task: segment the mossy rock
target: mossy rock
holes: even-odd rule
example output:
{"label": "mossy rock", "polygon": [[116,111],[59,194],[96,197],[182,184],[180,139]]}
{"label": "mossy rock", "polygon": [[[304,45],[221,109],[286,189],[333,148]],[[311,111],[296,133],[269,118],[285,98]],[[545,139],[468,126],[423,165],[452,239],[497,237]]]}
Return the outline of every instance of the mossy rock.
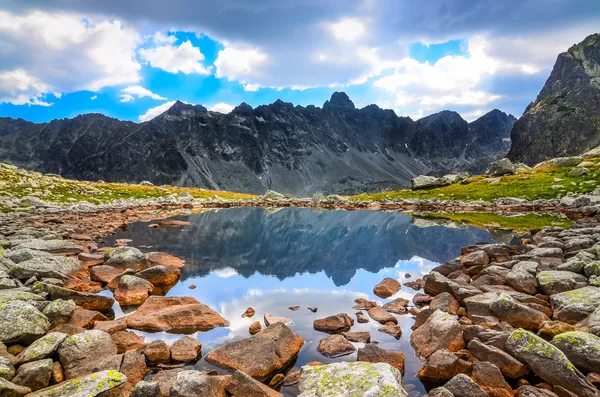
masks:
{"label": "mossy rock", "polygon": [[94,397],[106,391],[110,390],[119,386],[127,381],[127,377],[123,373],[113,370],[107,370],[76,378],[35,392],[28,395],[28,397]]}

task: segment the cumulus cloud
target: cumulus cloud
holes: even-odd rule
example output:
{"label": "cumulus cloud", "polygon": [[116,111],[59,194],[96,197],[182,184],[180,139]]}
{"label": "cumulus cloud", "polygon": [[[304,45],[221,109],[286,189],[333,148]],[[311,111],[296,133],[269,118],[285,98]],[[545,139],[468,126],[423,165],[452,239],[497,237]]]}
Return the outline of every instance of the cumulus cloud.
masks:
{"label": "cumulus cloud", "polygon": [[161,96],[143,87],[138,85],[129,86],[121,90],[121,102],[130,102],[135,100],[135,97],[139,98],[148,97],[157,100],[166,100],[167,98]]}
{"label": "cumulus cloud", "polygon": [[[260,73],[258,69],[267,59],[266,55],[257,49],[251,48],[237,48],[232,46],[228,46],[219,52],[215,62],[216,70],[216,77],[223,78],[230,80],[240,80],[245,83],[246,79],[254,77]],[[251,88],[256,87],[256,84],[249,84]]]}
{"label": "cumulus cloud", "polygon": [[233,110],[235,106],[225,103],[221,102],[216,104],[209,109],[212,111],[217,112],[225,114],[229,113]]}
{"label": "cumulus cloud", "polygon": [[[176,73],[208,75],[211,74],[210,69],[201,64],[205,57],[198,47],[194,47],[192,43],[188,40],[178,45],[174,45],[172,40],[169,45],[162,45],[151,48],[140,49],[139,53],[141,58],[150,63],[152,67],[158,68],[170,73]],[[158,42],[165,42],[162,38]],[[169,43],[168,39],[166,42]]]}
{"label": "cumulus cloud", "polygon": [[139,120],[142,122],[148,121],[158,116],[166,111],[172,106],[174,105],[176,101],[169,101],[160,105],[150,108],[143,114],[139,116]]}
{"label": "cumulus cloud", "polygon": [[119,21],[85,19],[83,15],[72,13],[55,13],[36,11],[18,15],[0,10],[0,102],[9,102],[14,104],[51,105],[42,99],[48,92],[56,95],[83,90],[97,91],[103,87],[136,82],[140,80],[139,72],[141,65],[135,60],[135,49],[141,42],[140,36],[134,29],[125,26]]}
{"label": "cumulus cloud", "polygon": [[328,27],[333,35],[337,40],[348,41],[354,41],[361,37],[365,32],[365,28],[364,24],[357,19],[353,18],[345,18],[338,22],[329,24]]}

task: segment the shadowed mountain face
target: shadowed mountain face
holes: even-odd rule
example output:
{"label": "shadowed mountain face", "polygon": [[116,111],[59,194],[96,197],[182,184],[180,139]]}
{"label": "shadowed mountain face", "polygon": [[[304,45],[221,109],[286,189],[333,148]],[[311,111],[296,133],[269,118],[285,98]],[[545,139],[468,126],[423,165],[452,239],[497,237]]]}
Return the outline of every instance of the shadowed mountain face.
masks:
{"label": "shadowed mountain face", "polygon": [[297,195],[309,195],[316,192],[331,193],[352,193],[387,190],[406,186],[414,176],[430,172],[440,173],[467,169],[473,172],[481,172],[489,162],[505,154],[502,143],[508,137],[514,118],[499,111],[492,111],[470,125],[454,112],[444,111],[415,122],[407,117],[398,117],[393,111],[381,109],[374,104],[358,110],[345,93],[335,93],[321,108],[296,106],[280,101],[254,109],[243,102],[229,114],[210,112],[205,108],[177,102],[166,112],[150,121],[141,124],[113,119],[99,114],[90,114],[38,124],[0,117],[0,160],[31,169],[77,179],[134,182],[148,180],[156,184],[170,184],[263,194],[266,188]]}
{"label": "shadowed mountain face", "polygon": [[169,228],[148,228],[146,224],[132,224],[126,232],[121,231],[106,241],[110,245],[116,238],[131,238],[136,246],[145,245],[151,246],[150,250],[165,251],[185,259],[187,264],[182,269],[182,278],[204,276],[219,269],[232,268],[238,274],[248,278],[256,272],[284,279],[303,273],[316,273],[322,271],[338,286],[348,284],[359,268],[375,274],[381,269],[394,267],[398,261],[419,257],[437,263],[444,262],[460,255],[460,247],[492,239],[488,231],[472,227],[460,229],[441,226],[419,227],[412,223],[413,217],[401,214],[373,211],[318,211],[311,209],[288,208],[272,213],[262,208],[239,208],[207,212],[182,218],[192,223],[181,230]]}
{"label": "shadowed mountain face", "polygon": [[528,106],[523,116],[515,125],[511,134],[512,144],[508,157],[512,160],[532,165],[550,158],[582,154],[600,145],[600,34],[594,34],[559,55],[549,78],[535,101]]}

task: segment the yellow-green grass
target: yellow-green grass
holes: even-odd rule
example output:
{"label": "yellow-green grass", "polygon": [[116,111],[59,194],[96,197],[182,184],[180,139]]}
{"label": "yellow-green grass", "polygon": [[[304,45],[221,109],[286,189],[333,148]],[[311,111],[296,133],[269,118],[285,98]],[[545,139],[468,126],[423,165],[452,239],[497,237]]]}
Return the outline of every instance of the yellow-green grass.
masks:
{"label": "yellow-green grass", "polygon": [[420,216],[425,218],[442,219],[451,220],[460,223],[483,228],[503,228],[526,232],[544,227],[551,226],[565,228],[571,226],[574,222],[566,218],[555,216],[548,214],[535,214],[531,213],[527,214],[505,215],[494,213],[484,212],[475,212],[471,213],[468,212],[464,213],[427,213]]}
{"label": "yellow-green grass", "polygon": [[[600,173],[598,169],[598,160],[594,158],[594,166],[590,168],[590,174],[579,176],[572,176],[568,173],[575,167],[564,167],[546,166],[528,170],[521,170],[517,174],[495,178],[484,175],[471,177],[464,181],[448,186],[415,190],[409,189],[387,192],[350,196],[350,200],[379,201],[397,199],[434,199],[472,201],[480,200],[491,201],[499,198],[510,197],[526,199],[532,201],[538,199],[553,199],[571,192],[579,194],[590,193],[600,182]],[[553,185],[562,185],[562,188],[552,188]]]}

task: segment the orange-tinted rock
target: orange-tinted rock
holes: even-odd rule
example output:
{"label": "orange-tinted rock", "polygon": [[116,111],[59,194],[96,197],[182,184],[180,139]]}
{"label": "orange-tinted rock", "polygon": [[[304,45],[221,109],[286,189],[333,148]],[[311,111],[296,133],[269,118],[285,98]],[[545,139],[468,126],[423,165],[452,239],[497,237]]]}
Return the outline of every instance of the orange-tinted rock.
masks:
{"label": "orange-tinted rock", "polygon": [[60,383],[64,381],[64,374],[62,366],[60,362],[59,361],[55,361],[54,363],[53,361],[51,380],[51,384],[56,384]]}
{"label": "orange-tinted rock", "polygon": [[256,321],[250,325],[249,328],[249,333],[252,335],[254,335],[260,331],[262,327],[261,328],[261,323],[258,321]]}
{"label": "orange-tinted rock", "polygon": [[385,333],[392,336],[397,339],[401,338],[402,332],[402,328],[399,326],[391,322],[387,322],[384,326],[379,328],[378,331],[381,332]]}
{"label": "orange-tinted rock", "polygon": [[69,323],[73,325],[82,327],[88,329],[93,328],[95,321],[104,321],[108,318],[101,313],[97,311],[89,310],[80,308],[76,308],[73,312]]}
{"label": "orange-tinted rock", "polygon": [[180,276],[180,269],[174,266],[164,266],[160,265],[158,266],[154,266],[136,273],[136,277],[142,278],[146,280],[155,286],[163,286],[172,284],[178,280]]}
{"label": "orange-tinted rock", "polygon": [[358,324],[359,323],[368,323],[369,321],[369,319],[367,315],[366,315],[362,312],[357,312],[356,315]]}
{"label": "orange-tinted rock", "polygon": [[394,300],[383,305],[382,308],[388,312],[391,313],[401,314],[406,312],[407,311],[406,307],[409,303],[410,302],[406,299],[402,298],[398,298]]}
{"label": "orange-tinted rock", "polygon": [[147,360],[151,363],[164,363],[169,362],[171,357],[170,353],[170,349],[168,345],[164,341],[160,340],[156,340],[147,345],[144,350],[144,354]]}
{"label": "orange-tinted rock", "polygon": [[129,331],[117,331],[111,335],[111,336],[117,347],[117,353],[119,354],[124,353],[128,351],[133,350],[144,348],[146,345],[143,338],[133,332]]}
{"label": "orange-tinted rock", "polygon": [[246,310],[242,315],[243,318],[247,317],[249,318],[253,317],[255,313],[255,309],[251,307],[250,307],[246,309]]}
{"label": "orange-tinted rock", "polygon": [[277,323],[270,326],[251,337],[222,346],[209,353],[206,357],[206,361],[215,365],[225,368],[238,369],[249,375],[258,379],[264,379],[281,370],[297,356],[304,343],[303,339],[282,323]]}
{"label": "orange-tinted rock", "polygon": [[486,252],[482,250],[477,250],[479,251],[474,251],[461,256],[461,263],[465,266],[478,266],[485,265],[489,264],[489,258]]}
{"label": "orange-tinted rock", "polygon": [[120,305],[138,305],[144,303],[153,289],[152,284],[145,280],[136,276],[129,275],[125,275],[120,278],[118,286],[114,293],[114,297],[118,301]]}
{"label": "orange-tinted rock", "polygon": [[315,330],[328,333],[339,333],[348,331],[354,324],[354,320],[344,313],[340,313],[335,315],[329,316],[325,318],[316,320],[312,323]]}
{"label": "orange-tinted rock", "polygon": [[202,345],[197,339],[188,336],[184,336],[173,343],[170,349],[171,353],[171,357],[172,361],[177,362],[195,362],[199,357]]}
{"label": "orange-tinted rock", "polygon": [[69,277],[63,282],[63,287],[71,289],[76,291],[96,293],[102,290],[102,286],[99,282],[92,281],[85,279],[81,279],[74,277]]}
{"label": "orange-tinted rock", "polygon": [[424,324],[411,333],[411,341],[413,346],[418,354],[427,358],[436,351],[444,348],[454,352],[463,349],[465,345],[463,337],[463,331],[456,315],[453,315],[437,310],[427,320]]}
{"label": "orange-tinted rock", "polygon": [[120,270],[114,267],[106,265],[99,265],[97,266],[93,266],[89,271],[91,280],[106,284],[110,283],[112,280],[121,274]]}
{"label": "orange-tinted rock", "polygon": [[391,322],[395,324],[398,322],[395,316],[394,316],[381,307],[373,307],[375,308],[371,308],[368,312],[369,316],[374,320],[382,324],[386,324],[389,322]]}
{"label": "orange-tinted rock", "polygon": [[185,265],[182,260],[172,255],[162,252],[152,252],[147,255],[147,260],[150,266],[168,266],[181,267]]}
{"label": "orange-tinted rock", "polygon": [[505,380],[499,368],[490,362],[485,362],[477,361],[473,363],[472,378],[478,385],[492,397],[513,397],[512,389],[508,383]]}
{"label": "orange-tinted rock", "polygon": [[460,373],[470,375],[472,367],[471,363],[458,357],[453,353],[446,349],[442,349],[433,353],[425,362],[417,375],[419,379],[438,382],[448,380]]}
{"label": "orange-tinted rock", "polygon": [[[279,397],[281,394],[249,376],[241,371],[234,371],[234,373],[227,385],[226,388],[229,393],[234,396],[257,397]],[[271,380],[275,383],[283,381],[283,374],[278,374]]]}
{"label": "orange-tinted rock", "polygon": [[209,330],[216,327],[226,326],[228,323],[217,313],[206,305],[202,304],[192,297],[170,297],[150,296],[135,312],[127,317],[127,324],[129,328],[152,332],[164,331],[171,332],[193,332],[203,330]]}
{"label": "orange-tinted rock", "polygon": [[375,295],[381,298],[388,298],[395,294],[400,290],[401,284],[397,280],[390,278],[385,278],[378,284],[374,287],[373,291]]}
{"label": "orange-tinted rock", "polygon": [[159,384],[160,392],[162,397],[170,397],[171,388],[176,379],[178,374],[185,370],[182,368],[175,368],[177,369],[165,370],[159,372],[150,379],[151,382],[155,382]]}
{"label": "orange-tinted rock", "polygon": [[104,261],[104,255],[102,254],[97,254],[81,253],[78,255],[78,259],[82,262],[82,265],[86,268],[102,264]]}
{"label": "orange-tinted rock", "polygon": [[185,226],[190,224],[190,222],[178,220],[163,220],[156,222],[156,224],[161,227],[178,227]]}
{"label": "orange-tinted rock", "polygon": [[333,358],[354,353],[356,349],[353,344],[341,335],[335,334],[322,338],[317,348],[318,352],[325,356],[329,358]]}
{"label": "orange-tinted rock", "polygon": [[343,332],[342,334],[345,338],[351,342],[365,343],[369,343],[371,339],[370,333],[368,332]]}
{"label": "orange-tinted rock", "polygon": [[353,301],[357,304],[352,308],[355,310],[368,310],[372,308],[377,306],[377,303],[373,301],[368,301],[367,299],[363,298],[358,298]]}
{"label": "orange-tinted rock", "polygon": [[294,322],[289,318],[285,317],[275,316],[269,313],[264,314],[264,320],[265,324],[268,328],[268,326],[276,323],[282,323],[286,325],[290,325]]}
{"label": "orange-tinted rock", "polygon": [[404,373],[404,367],[405,357],[403,353],[390,351],[380,348],[374,344],[370,343],[361,348],[358,349],[357,361],[364,361],[374,363],[386,363],[396,368],[402,373]]}
{"label": "orange-tinted rock", "polygon": [[126,318],[123,317],[115,320],[101,321],[96,321],[94,324],[94,329],[101,330],[110,334],[113,334],[119,331],[123,331],[127,328]]}

